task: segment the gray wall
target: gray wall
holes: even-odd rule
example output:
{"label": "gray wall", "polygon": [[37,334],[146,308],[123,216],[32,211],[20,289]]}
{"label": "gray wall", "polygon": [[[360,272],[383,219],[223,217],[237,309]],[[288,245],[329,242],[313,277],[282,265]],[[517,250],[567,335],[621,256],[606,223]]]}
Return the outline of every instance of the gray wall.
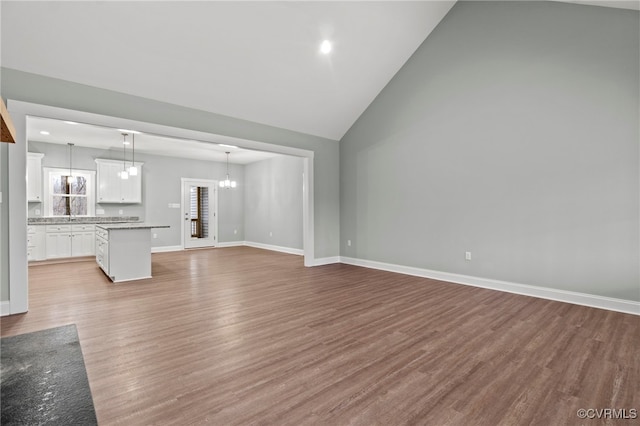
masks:
{"label": "gray wall", "polygon": [[[170,225],[169,229],[155,229],[156,239],[151,240],[153,247],[172,246],[181,245],[181,227],[183,223],[180,216],[181,209],[169,208],[169,204],[181,204],[181,178],[216,180],[223,178],[226,173],[226,163],[221,163],[136,153],[136,160],[144,163],[142,170],[143,204],[97,204],[96,208],[104,209],[104,216],[119,216],[119,210],[123,210],[124,216],[139,216],[141,220],[160,225]],[[243,240],[244,207],[243,186],[244,165],[229,164],[230,175],[238,182],[238,188],[232,191],[219,191],[218,201],[219,209],[219,242]],[[121,160],[123,153],[110,150],[101,150],[75,146],[73,154],[73,168],[96,171],[96,158]],[[66,145],[37,142],[29,142],[29,151],[45,154],[42,163],[43,167],[68,167],[68,149]],[[36,217],[35,211],[37,207],[44,214],[41,203],[29,203],[29,217]]]}
{"label": "gray wall", "polygon": [[[639,15],[637,11],[549,2],[458,2],[343,138],[340,148],[341,255],[345,256],[636,301],[640,300],[639,205]],[[472,261],[465,261],[464,251],[472,251]]]}
{"label": "gray wall", "polygon": [[[180,159],[158,156],[140,155],[140,161],[144,161],[146,191],[143,196],[146,209],[146,220],[155,223],[165,223],[171,225],[170,229],[158,229],[153,232],[158,234],[158,243],[154,242],[154,246],[167,246],[180,245],[181,227],[183,223],[180,213],[180,209],[168,208],[169,203],[180,203],[181,183],[181,177],[197,179],[218,180],[224,177],[226,173],[226,167],[225,163]],[[219,231],[218,241],[223,242],[242,239],[244,230],[241,225],[244,207],[244,201],[241,195],[243,190],[243,165],[229,164],[229,172],[232,178],[238,181],[238,187],[235,192],[225,191],[219,191],[218,201],[219,211],[218,223]],[[233,236],[233,229],[238,229],[238,236]]]}
{"label": "gray wall", "polygon": [[303,193],[302,189],[303,159],[287,156],[282,156],[245,165],[245,241],[298,249],[303,249]]}
{"label": "gray wall", "polygon": [[[321,258],[339,255],[339,147],[337,141],[296,132],[157,101],[6,68],[2,68],[0,86],[4,98],[141,121],[240,138],[313,151],[314,155],[314,204],[315,258]],[[172,84],[180,84],[178,79]]]}

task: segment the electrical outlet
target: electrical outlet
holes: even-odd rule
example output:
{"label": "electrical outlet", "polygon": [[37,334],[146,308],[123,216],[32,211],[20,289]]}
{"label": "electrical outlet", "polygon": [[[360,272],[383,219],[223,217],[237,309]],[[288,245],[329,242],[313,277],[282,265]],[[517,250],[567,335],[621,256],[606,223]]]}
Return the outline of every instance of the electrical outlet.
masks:
{"label": "electrical outlet", "polygon": [[237,234],[237,229],[234,229],[234,234]]}
{"label": "electrical outlet", "polygon": [[38,217],[41,213],[40,209],[35,209],[35,215],[38,215]]}
{"label": "electrical outlet", "polygon": [[156,234],[158,233],[154,233],[153,236],[154,239],[156,239],[158,235]]}
{"label": "electrical outlet", "polygon": [[466,253],[465,251],[465,260],[470,261],[471,259],[471,252],[467,251]]}
{"label": "electrical outlet", "polygon": [[347,240],[347,246],[351,246],[351,240]]}
{"label": "electrical outlet", "polygon": [[272,237],[273,235],[273,233],[271,232],[269,232],[269,236]]}
{"label": "electrical outlet", "polygon": [[123,215],[123,209],[119,209],[119,215]]}

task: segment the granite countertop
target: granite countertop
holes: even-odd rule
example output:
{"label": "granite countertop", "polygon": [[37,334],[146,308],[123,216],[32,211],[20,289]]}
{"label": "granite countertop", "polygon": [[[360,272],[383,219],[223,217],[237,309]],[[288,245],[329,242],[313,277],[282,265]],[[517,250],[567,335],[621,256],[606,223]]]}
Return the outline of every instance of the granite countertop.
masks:
{"label": "granite countertop", "polygon": [[28,225],[57,225],[80,224],[122,223],[139,222],[139,216],[95,216],[93,217],[42,217],[28,218]]}
{"label": "granite countertop", "polygon": [[131,222],[127,223],[102,223],[96,224],[96,226],[105,230],[121,230],[140,229],[163,228],[170,228],[170,225],[157,225],[141,222]]}

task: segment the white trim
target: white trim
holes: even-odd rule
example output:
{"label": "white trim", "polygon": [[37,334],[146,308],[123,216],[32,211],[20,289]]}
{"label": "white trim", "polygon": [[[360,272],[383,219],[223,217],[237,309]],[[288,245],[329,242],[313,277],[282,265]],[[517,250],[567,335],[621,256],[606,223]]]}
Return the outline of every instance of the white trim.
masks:
{"label": "white trim", "polygon": [[244,148],[300,157],[304,159],[304,182],[306,190],[303,196],[304,249],[305,264],[314,262],[314,176],[313,167],[314,151],[271,143],[233,137],[206,132],[111,116],[9,99],[7,99],[7,108],[12,117],[16,131],[16,143],[9,147],[8,183],[11,189],[8,196],[9,205],[9,244],[10,252],[8,269],[11,303],[13,313],[26,312],[28,307],[27,223],[26,151],[27,153],[26,116],[34,116],[73,121],[115,128],[134,128],[142,132],[216,144],[224,143]]}
{"label": "white trim", "polygon": [[347,257],[341,257],[341,263],[427,278],[501,291],[580,305],[637,315],[640,315],[640,302],[582,293],[549,288],[509,282],[458,274],[405,266]]}
{"label": "white trim", "polygon": [[341,263],[341,259],[340,256],[335,256],[331,257],[328,257],[315,259],[313,263],[313,265],[304,265],[307,266],[319,266],[331,264]]}
{"label": "white trim", "polygon": [[20,109],[17,102],[8,100],[7,106],[16,130],[16,144],[8,144],[8,165],[7,184],[10,189],[8,193],[8,248],[8,272],[10,307],[10,314],[28,312],[28,272],[27,247],[27,151],[26,118],[28,113]]}
{"label": "white trim", "polygon": [[246,246],[263,249],[281,252],[290,254],[299,255],[304,255],[304,250],[279,246],[272,245],[254,242],[245,241],[244,245]]}
{"label": "white trim", "polygon": [[[181,212],[180,216],[181,226],[181,236],[182,248],[187,249],[198,248],[215,247],[217,243],[218,233],[218,180],[189,178],[181,177]],[[186,247],[185,228],[183,220],[188,213],[189,206],[187,204],[185,198],[185,184],[194,184],[197,186],[207,186],[212,188],[213,193],[212,202],[213,207],[209,212],[213,211],[213,241],[208,240],[208,244],[198,246]]]}
{"label": "white trim", "polygon": [[[67,169],[56,167],[42,167],[43,180],[47,183],[43,187],[43,209],[45,217],[69,217],[67,216],[53,216],[53,204],[51,200],[54,195],[53,191],[52,174],[63,175],[70,171]],[[91,217],[95,216],[96,197],[96,191],[95,191],[97,184],[96,175],[96,171],[80,169],[73,169],[71,174],[88,177],[88,184],[86,189],[86,193],[84,196],[78,195],[73,196],[83,197],[87,199],[87,215],[78,215],[73,217]]]}
{"label": "white trim", "polygon": [[129,278],[120,280],[113,280],[114,277],[109,277],[112,281],[115,285],[116,284],[127,282],[136,281],[146,279],[151,279],[152,277],[150,274],[149,276],[145,276],[133,278]]}
{"label": "white trim", "polygon": [[182,251],[183,247],[179,245],[174,245],[176,246],[164,246],[152,247],[151,249],[151,253],[168,252]]}
{"label": "white trim", "polygon": [[11,314],[11,306],[10,301],[3,301],[1,302],[0,303],[0,316],[6,316]]}
{"label": "white trim", "polygon": [[314,158],[311,156],[303,159],[303,174],[302,178],[303,198],[303,239],[304,261],[304,266],[313,266],[315,263],[315,248],[314,225]]}
{"label": "white trim", "polygon": [[217,248],[238,247],[236,246],[244,246],[247,244],[243,241],[231,241],[229,242],[221,242],[216,245]]}

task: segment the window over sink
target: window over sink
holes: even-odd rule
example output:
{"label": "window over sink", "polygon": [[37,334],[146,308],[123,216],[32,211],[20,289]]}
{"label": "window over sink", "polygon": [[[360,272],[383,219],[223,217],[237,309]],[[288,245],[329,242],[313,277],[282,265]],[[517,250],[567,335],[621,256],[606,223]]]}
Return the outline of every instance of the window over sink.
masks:
{"label": "window over sink", "polygon": [[45,193],[44,198],[45,203],[44,210],[47,216],[54,217],[65,216],[70,217],[95,216],[95,171],[83,170],[71,170],[71,177],[69,169],[53,168],[44,168],[45,183],[44,188]]}

